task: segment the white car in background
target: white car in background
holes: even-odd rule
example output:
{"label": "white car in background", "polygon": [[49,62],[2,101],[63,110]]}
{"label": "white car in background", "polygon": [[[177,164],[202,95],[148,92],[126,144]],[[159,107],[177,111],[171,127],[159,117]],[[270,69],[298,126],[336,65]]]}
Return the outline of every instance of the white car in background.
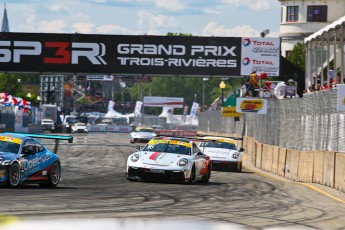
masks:
{"label": "white car in background", "polygon": [[243,148],[238,149],[235,142],[232,138],[221,137],[209,136],[205,136],[201,142],[199,143],[199,147],[203,153],[207,155],[211,158],[212,164],[212,170],[217,171],[233,171],[242,172],[242,154],[244,150]]}
{"label": "white car in background", "polygon": [[153,128],[144,126],[137,126],[130,134],[130,143],[144,142],[146,143],[153,138],[156,137],[156,134]]}
{"label": "white car in background", "polygon": [[52,119],[44,118],[46,119],[42,119],[41,124],[43,126],[43,130],[48,130],[52,132],[55,130],[55,125],[53,120]]}
{"label": "white car in background", "polygon": [[88,129],[87,124],[80,122],[75,122],[77,123],[73,123],[71,126],[71,132],[74,133],[87,133],[88,131]]}

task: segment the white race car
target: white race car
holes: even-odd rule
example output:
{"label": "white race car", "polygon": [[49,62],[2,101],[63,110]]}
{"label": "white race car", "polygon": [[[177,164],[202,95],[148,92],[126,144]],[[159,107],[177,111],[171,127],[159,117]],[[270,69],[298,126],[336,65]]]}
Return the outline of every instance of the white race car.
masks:
{"label": "white race car", "polygon": [[130,143],[143,142],[147,143],[150,140],[155,137],[156,137],[156,134],[153,128],[144,126],[137,126],[130,134]]}
{"label": "white race car", "polygon": [[230,138],[222,137],[208,136],[203,137],[203,141],[199,144],[199,148],[207,155],[211,158],[212,164],[212,170],[217,171],[230,171],[234,170],[238,172],[242,172],[242,154],[244,150],[243,148],[238,149],[235,143],[234,139]]}
{"label": "white race car", "polygon": [[80,122],[78,122],[71,125],[71,132],[76,133],[87,133],[88,131],[87,124]]}
{"label": "white race car", "polygon": [[129,156],[127,162],[126,174],[125,175],[128,180],[151,180],[173,182],[180,182],[193,184],[195,182],[199,180],[207,182],[209,181],[211,175],[212,165],[209,157],[201,152],[196,143],[188,139],[169,137],[158,137],[149,141],[145,147]]}

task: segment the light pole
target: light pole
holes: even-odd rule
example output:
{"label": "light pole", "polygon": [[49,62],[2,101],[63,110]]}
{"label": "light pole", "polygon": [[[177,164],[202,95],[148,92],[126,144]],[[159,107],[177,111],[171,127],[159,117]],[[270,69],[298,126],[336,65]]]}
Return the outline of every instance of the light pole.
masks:
{"label": "light pole", "polygon": [[205,82],[209,80],[209,78],[205,78],[207,77],[203,78],[203,91],[202,106],[202,111],[205,111]]}
{"label": "light pole", "polygon": [[225,85],[224,81],[221,81],[220,85],[219,83],[219,88],[221,88],[222,92],[222,101],[221,106],[224,107],[224,88],[226,87],[226,83]]}

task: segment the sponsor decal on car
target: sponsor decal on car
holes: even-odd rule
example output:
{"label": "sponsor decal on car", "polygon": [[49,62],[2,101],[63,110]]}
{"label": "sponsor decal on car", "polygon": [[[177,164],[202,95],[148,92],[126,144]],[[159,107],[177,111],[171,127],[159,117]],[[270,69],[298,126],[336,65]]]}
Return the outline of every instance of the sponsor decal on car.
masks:
{"label": "sponsor decal on car", "polygon": [[13,142],[11,143],[21,144],[22,142],[22,140],[18,138],[15,138],[2,136],[0,137],[0,141]]}

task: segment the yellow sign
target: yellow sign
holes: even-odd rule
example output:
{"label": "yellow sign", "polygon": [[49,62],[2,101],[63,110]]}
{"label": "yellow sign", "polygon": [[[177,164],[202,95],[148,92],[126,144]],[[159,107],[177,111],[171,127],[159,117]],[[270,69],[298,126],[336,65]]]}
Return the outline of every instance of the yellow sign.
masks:
{"label": "yellow sign", "polygon": [[243,100],[240,106],[240,108],[242,111],[246,111],[247,112],[251,111],[255,112],[261,110],[262,108],[264,103],[263,100],[257,100],[253,99],[255,100]]}
{"label": "yellow sign", "polygon": [[239,117],[243,114],[240,113],[237,113],[236,111],[236,107],[222,107],[222,116],[225,117]]}

